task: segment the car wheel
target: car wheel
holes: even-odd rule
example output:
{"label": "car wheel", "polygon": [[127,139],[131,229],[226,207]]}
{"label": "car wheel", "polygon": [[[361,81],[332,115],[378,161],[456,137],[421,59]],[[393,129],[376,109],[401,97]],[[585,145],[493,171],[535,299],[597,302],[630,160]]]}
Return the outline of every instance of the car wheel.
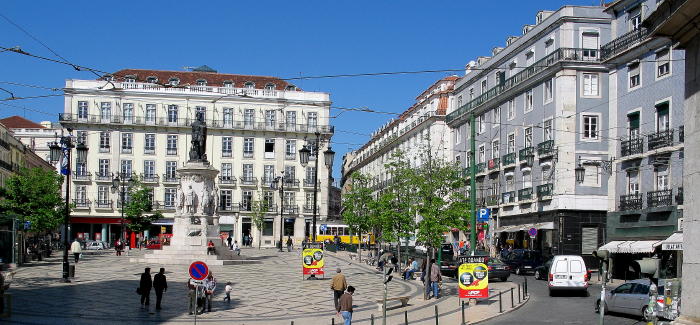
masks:
{"label": "car wheel", "polygon": [[586,289],[587,290],[583,291],[583,296],[585,297],[589,297],[590,295],[589,291]]}
{"label": "car wheel", "polygon": [[541,275],[539,270],[536,270],[534,274],[534,278],[538,280],[541,279],[540,275]]}
{"label": "car wheel", "polygon": [[648,306],[644,306],[641,312],[642,318],[645,322],[649,322],[652,320],[653,316],[652,312],[649,311],[647,307]]}
{"label": "car wheel", "polygon": [[554,297],[554,290],[553,292],[550,288],[549,291],[549,295],[550,297]]}

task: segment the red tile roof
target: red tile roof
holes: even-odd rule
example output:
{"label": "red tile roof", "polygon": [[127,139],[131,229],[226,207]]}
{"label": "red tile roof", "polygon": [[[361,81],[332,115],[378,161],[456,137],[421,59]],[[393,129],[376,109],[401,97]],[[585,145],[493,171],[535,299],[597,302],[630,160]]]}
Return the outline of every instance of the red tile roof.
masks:
{"label": "red tile roof", "polygon": [[33,129],[43,129],[43,126],[30,120],[28,120],[20,116],[11,116],[11,117],[0,119],[0,123],[6,127],[10,129],[18,128]]}
{"label": "red tile roof", "polygon": [[170,78],[178,78],[180,86],[193,85],[197,85],[197,81],[201,79],[206,80],[208,86],[223,86],[225,81],[233,82],[233,86],[237,88],[244,88],[245,83],[250,82],[254,82],[255,88],[264,89],[266,85],[271,83],[275,85],[275,89],[279,90],[283,90],[290,84],[276,77],[266,76],[255,76],[219,73],[213,72],[187,71],[143,70],[145,69],[124,69],[111,74],[118,81],[123,81],[125,77],[129,76],[135,78],[137,82],[147,82],[147,77],[155,77],[158,79],[157,83],[162,84],[168,84]]}

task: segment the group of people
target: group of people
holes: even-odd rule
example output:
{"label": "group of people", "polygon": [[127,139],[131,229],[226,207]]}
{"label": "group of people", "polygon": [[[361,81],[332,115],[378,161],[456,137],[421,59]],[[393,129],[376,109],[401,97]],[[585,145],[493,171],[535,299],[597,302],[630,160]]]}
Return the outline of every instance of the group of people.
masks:
{"label": "group of people", "polygon": [[[216,280],[211,272],[210,272],[207,277],[202,283],[198,283],[193,279],[189,279],[187,284],[188,292],[188,310],[190,316],[195,313],[200,314],[205,312],[211,312],[213,297],[217,284]],[[231,302],[232,282],[227,282],[224,290],[225,294],[223,301]]]}
{"label": "group of people", "polygon": [[350,325],[352,320],[353,307],[352,302],[353,302],[352,297],[355,291],[354,286],[348,286],[345,276],[340,268],[336,270],[337,274],[332,279],[330,287],[334,295],[334,303],[337,315],[342,316],[345,325]]}
{"label": "group of people", "polygon": [[229,250],[231,250],[237,253],[237,255],[240,255],[241,251],[237,241],[234,241],[232,237],[230,235],[227,239],[227,245],[229,248]]}
{"label": "group of people", "polygon": [[252,235],[250,234],[244,234],[243,239],[243,246],[246,247],[252,247],[253,239]]}
{"label": "group of people", "polygon": [[165,274],[165,268],[160,268],[159,273],[155,274],[151,280],[150,268],[145,268],[145,271],[141,275],[139,286],[136,291],[140,296],[141,308],[148,308],[150,301],[150,293],[151,289],[155,289],[156,297],[156,310],[161,310],[161,304],[163,293],[167,291],[167,282]]}

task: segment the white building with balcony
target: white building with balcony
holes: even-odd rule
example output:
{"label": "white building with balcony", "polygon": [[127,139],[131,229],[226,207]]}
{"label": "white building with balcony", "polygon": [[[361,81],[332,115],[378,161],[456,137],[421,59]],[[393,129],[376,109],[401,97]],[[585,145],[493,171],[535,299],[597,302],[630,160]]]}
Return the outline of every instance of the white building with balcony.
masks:
{"label": "white building with balcony", "polygon": [[[304,167],[299,161],[299,149],[319,135],[322,140],[329,140],[333,133],[333,127],[329,125],[330,98],[328,93],[302,91],[291,84],[275,77],[251,76],[218,73],[207,66],[190,71],[169,71],[125,69],[99,80],[66,80],[64,112],[59,119],[64,127],[73,129],[78,141],[85,143],[89,149],[87,163],[73,164],[71,197],[75,206],[72,214],[73,234],[113,241],[120,232],[121,206],[119,192],[111,187],[116,176],[137,178],[153,189],[154,208],[163,212],[166,218],[157,222],[161,227],[152,227],[150,237],[163,230],[168,232],[175,206],[175,193],[179,182],[176,170],[188,160],[191,136],[190,125],[197,112],[203,112],[208,127],[207,158],[219,172],[217,184],[222,231],[228,231],[240,244],[244,235],[252,235],[256,244],[261,233],[262,246],[274,246],[281,232],[299,242],[310,234],[313,209],[314,182],[318,182],[317,216],[322,221],[327,215],[329,171],[323,162],[318,164],[320,170],[316,174],[313,162]],[[264,201],[269,206],[263,229],[257,229],[250,218],[254,201]],[[283,194],[271,189],[271,183],[284,173],[285,182]],[[327,141],[321,141],[321,150],[325,150]]]}

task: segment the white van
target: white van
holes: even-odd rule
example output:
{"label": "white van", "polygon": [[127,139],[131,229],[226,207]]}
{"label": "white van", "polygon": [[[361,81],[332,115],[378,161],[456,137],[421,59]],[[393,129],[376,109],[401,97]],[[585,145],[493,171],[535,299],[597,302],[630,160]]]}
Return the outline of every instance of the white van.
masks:
{"label": "white van", "polygon": [[555,257],[554,255],[548,276],[548,284],[550,297],[553,293],[553,291],[564,290],[582,290],[588,297],[588,287],[589,275],[584,261],[581,256],[569,255],[560,255]]}

